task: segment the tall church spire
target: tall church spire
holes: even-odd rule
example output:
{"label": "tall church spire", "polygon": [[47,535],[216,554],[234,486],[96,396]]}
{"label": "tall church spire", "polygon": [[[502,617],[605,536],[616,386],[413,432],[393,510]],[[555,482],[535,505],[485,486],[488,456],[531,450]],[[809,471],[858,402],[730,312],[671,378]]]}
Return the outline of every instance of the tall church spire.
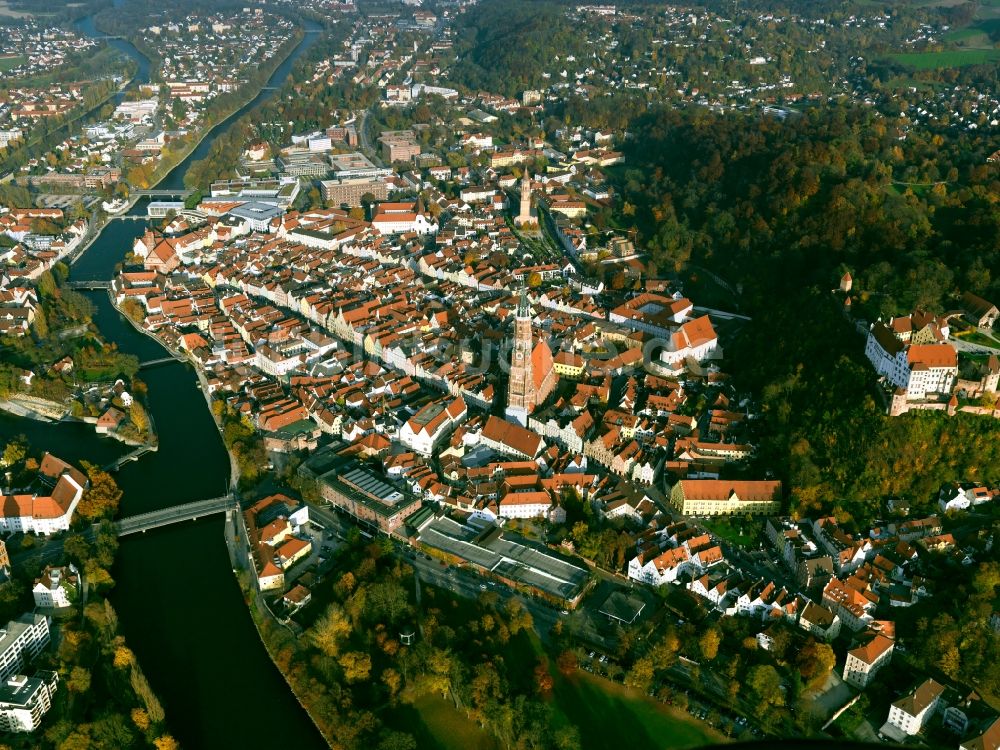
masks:
{"label": "tall church spire", "polygon": [[530,319],[531,315],[530,307],[527,296],[527,291],[525,287],[522,287],[517,309],[516,317],[520,319]]}
{"label": "tall church spire", "polygon": [[522,178],[520,188],[520,208],[518,216],[515,219],[515,224],[519,226],[530,223],[534,220],[531,214],[531,179],[527,167],[525,167]]}
{"label": "tall church spire", "polygon": [[508,403],[506,413],[508,419],[517,422],[523,426],[527,426],[527,419],[536,404],[536,396],[532,357],[533,345],[533,337],[531,315],[526,289],[522,287],[514,322],[514,336],[511,357],[508,385]]}

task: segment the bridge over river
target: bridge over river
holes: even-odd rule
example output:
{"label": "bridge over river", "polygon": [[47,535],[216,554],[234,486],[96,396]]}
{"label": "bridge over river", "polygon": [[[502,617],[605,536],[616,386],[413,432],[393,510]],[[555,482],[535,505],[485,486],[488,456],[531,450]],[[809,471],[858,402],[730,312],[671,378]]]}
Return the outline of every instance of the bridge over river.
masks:
{"label": "bridge over river", "polygon": [[196,192],[192,189],[168,189],[159,189],[133,190],[130,196],[137,197],[170,197],[185,198]]}
{"label": "bridge over river", "polygon": [[191,521],[206,516],[224,512],[229,509],[239,510],[238,502],[234,495],[230,494],[223,496],[174,506],[160,510],[149,512],[120,519],[114,524],[118,537],[124,536],[187,521]]}

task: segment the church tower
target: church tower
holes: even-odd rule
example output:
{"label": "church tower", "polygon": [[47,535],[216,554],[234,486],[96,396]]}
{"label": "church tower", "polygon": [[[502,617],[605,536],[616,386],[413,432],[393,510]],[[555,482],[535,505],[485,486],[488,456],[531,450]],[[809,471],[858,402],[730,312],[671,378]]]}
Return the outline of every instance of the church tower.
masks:
{"label": "church tower", "polygon": [[515,225],[520,226],[531,223],[535,220],[531,213],[531,181],[529,171],[525,168],[522,178],[520,188],[520,208],[518,216],[515,219]]}
{"label": "church tower", "polygon": [[526,291],[522,289],[515,318],[515,326],[508,386],[508,402],[506,414],[508,420],[527,426],[528,416],[536,404],[536,395],[532,359],[532,330],[531,313],[527,298]]}

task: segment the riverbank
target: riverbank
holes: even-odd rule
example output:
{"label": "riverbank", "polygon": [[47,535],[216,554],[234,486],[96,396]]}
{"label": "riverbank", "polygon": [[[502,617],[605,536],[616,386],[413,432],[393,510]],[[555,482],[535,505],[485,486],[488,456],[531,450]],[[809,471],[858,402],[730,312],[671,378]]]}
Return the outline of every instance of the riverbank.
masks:
{"label": "riverbank", "polygon": [[[155,169],[148,189],[155,189],[189,159],[209,136],[248,106],[264,92],[271,78],[281,66],[291,58],[305,40],[305,32],[300,28],[281,49],[283,53],[276,55],[260,86],[254,88],[253,93],[234,103],[233,107],[212,122],[206,122],[197,135],[185,148],[172,155],[169,160],[161,160]],[[125,218],[139,200],[140,196],[130,195],[127,207],[120,213],[113,215],[104,215],[99,221],[92,215],[87,238],[66,258],[71,265],[82,256],[97,239],[111,221]],[[137,80],[139,75],[135,74],[116,93],[121,94]],[[114,37],[132,45],[138,53],[143,54],[135,44],[120,37]],[[151,62],[147,56],[147,63]]]}
{"label": "riverbank", "polygon": [[68,265],[72,266],[91,246],[100,236],[106,227],[114,220],[123,220],[139,200],[139,196],[134,196],[129,199],[127,207],[122,213],[111,215],[103,214],[103,219],[99,221],[95,221],[92,214],[90,225],[87,234],[84,239],[65,259]]}
{"label": "riverbank", "polygon": [[[123,539],[114,563],[112,600],[121,616],[122,631],[162,699],[176,737],[185,748],[260,747],[287,744],[303,750],[321,750],[327,744],[313,722],[302,717],[303,705],[284,680],[254,624],[247,617],[245,598],[226,567],[231,556],[217,544],[222,520],[214,516]],[[219,420],[210,408],[212,397],[196,365],[197,382],[186,367],[171,363],[143,371],[150,417],[155,418],[160,450],[136,464],[124,464],[115,478],[124,491],[122,512],[127,515],[166,509],[183,503],[217,496],[231,487],[239,474],[232,455],[225,447]],[[118,457],[112,446],[78,424],[32,422],[0,415],[0,436],[9,439],[26,432],[31,442],[68,459],[106,465]],[[146,223],[101,216],[72,268],[79,279],[107,281]],[[96,307],[94,321],[105,339],[143,362],[164,357],[163,342],[122,314],[107,295],[83,291]],[[186,157],[157,184],[173,187],[191,161],[201,157],[226,127],[272,94],[261,89],[248,103],[205,131]],[[269,88],[280,84],[311,39],[307,32],[264,86]]]}
{"label": "riverbank", "polygon": [[156,188],[162,182],[170,177],[192,157],[207,137],[236,117],[266,91],[271,79],[275,74],[299,49],[305,40],[305,31],[297,28],[296,32],[282,48],[282,54],[275,55],[273,63],[267,70],[259,87],[255,87],[255,92],[244,99],[238,100],[234,107],[212,123],[206,123],[198,137],[185,152],[157,178],[156,175],[159,170],[154,171],[154,179],[151,183],[150,189]]}
{"label": "riverbank", "polygon": [[0,409],[12,415],[44,422],[53,422],[60,421],[66,414],[66,408],[57,402],[30,396],[26,394],[10,394],[7,399],[0,400]]}
{"label": "riverbank", "polygon": [[[190,365],[196,374],[201,392],[221,438],[224,443],[224,430],[221,420],[212,407],[212,397],[208,382],[202,370],[197,363],[181,351],[174,349],[154,333],[146,329],[118,306],[109,288],[108,297],[113,308],[127,320],[134,330],[150,338],[181,363]],[[237,459],[231,450],[227,447],[230,465],[230,485],[231,491],[235,491],[239,483],[240,473]]]}
{"label": "riverbank", "polygon": [[0,410],[13,416],[47,423],[70,422],[91,425],[94,429],[95,434],[107,437],[134,448],[146,446],[152,450],[156,450],[157,439],[155,433],[151,429],[149,435],[144,441],[113,432],[97,429],[98,417],[78,417],[71,414],[64,404],[28,394],[14,394],[0,401]]}
{"label": "riverbank", "polygon": [[[259,593],[253,583],[254,573],[249,555],[249,542],[246,536],[246,530],[241,518],[234,517],[228,511],[225,529],[225,540],[230,557],[234,576],[239,586],[259,639],[270,659],[296,701],[325,741],[333,746],[333,739],[325,735],[305,698],[287,677],[278,657],[278,644],[271,642],[265,634],[265,623],[269,623],[274,627],[287,627],[278,622],[270,611],[260,599]],[[247,554],[246,560],[242,559],[241,553]]]}

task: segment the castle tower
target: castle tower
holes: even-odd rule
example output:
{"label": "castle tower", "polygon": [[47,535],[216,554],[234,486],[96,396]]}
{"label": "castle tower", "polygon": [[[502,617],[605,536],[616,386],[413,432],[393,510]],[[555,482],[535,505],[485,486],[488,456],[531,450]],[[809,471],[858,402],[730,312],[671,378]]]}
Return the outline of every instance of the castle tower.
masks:
{"label": "castle tower", "polygon": [[508,386],[508,403],[506,411],[507,419],[518,423],[526,427],[528,417],[536,403],[536,397],[532,359],[532,327],[530,307],[527,300],[526,291],[522,289],[515,318],[515,326]]}
{"label": "castle tower", "polygon": [[902,388],[897,388],[891,397],[889,409],[889,417],[899,416],[906,413],[909,409],[906,390]]}
{"label": "castle tower", "polygon": [[519,213],[515,220],[516,226],[522,226],[533,222],[534,218],[531,213],[531,181],[529,173],[526,168],[522,177],[520,188],[520,208]]}
{"label": "castle tower", "polygon": [[997,392],[1000,381],[1000,359],[995,355],[991,355],[987,363],[987,371],[983,378],[983,390],[988,393],[993,393]]}

